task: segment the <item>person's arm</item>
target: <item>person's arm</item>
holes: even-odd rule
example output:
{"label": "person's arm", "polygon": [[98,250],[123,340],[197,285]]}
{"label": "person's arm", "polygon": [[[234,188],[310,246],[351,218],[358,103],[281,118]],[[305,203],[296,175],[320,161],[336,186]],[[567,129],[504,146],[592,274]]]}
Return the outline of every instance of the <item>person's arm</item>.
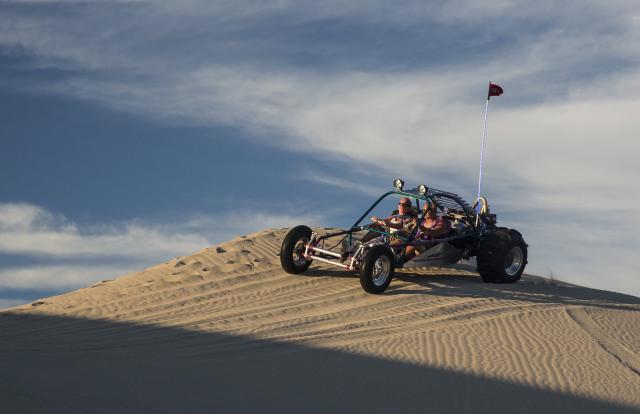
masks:
{"label": "person's arm", "polygon": [[381,219],[377,217],[371,217],[371,219],[373,222],[374,223],[381,226],[390,226],[389,221],[394,217],[384,218],[386,219]]}

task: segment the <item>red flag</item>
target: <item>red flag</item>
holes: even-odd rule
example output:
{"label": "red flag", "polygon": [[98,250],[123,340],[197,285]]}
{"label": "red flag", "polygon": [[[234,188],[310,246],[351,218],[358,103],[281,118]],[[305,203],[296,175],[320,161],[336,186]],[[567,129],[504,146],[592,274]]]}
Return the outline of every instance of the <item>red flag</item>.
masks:
{"label": "red flag", "polygon": [[502,93],[503,95],[503,88],[498,85],[491,83],[489,85],[488,95],[488,99],[490,99],[491,96],[500,96]]}

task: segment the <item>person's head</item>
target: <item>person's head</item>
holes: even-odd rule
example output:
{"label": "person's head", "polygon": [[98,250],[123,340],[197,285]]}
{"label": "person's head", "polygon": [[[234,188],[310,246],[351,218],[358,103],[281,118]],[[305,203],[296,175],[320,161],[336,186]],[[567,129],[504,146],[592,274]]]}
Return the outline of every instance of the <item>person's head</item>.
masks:
{"label": "person's head", "polygon": [[436,214],[437,206],[437,202],[434,200],[427,198],[424,203],[423,207],[423,211],[425,216],[435,216]]}
{"label": "person's head", "polygon": [[410,211],[412,204],[411,205],[411,200],[408,198],[404,197],[399,200],[398,207],[398,213],[401,214],[408,214]]}

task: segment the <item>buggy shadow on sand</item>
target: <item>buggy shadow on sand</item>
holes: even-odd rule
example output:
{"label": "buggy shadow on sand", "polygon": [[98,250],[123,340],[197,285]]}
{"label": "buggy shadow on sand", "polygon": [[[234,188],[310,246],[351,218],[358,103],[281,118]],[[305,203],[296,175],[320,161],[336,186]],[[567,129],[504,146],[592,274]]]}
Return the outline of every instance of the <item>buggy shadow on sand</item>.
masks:
{"label": "buggy shadow on sand", "polygon": [[[428,267],[444,267],[472,257],[477,258],[477,269],[484,282],[513,283],[520,279],[527,262],[527,245],[519,231],[497,226],[496,214],[490,214],[488,202],[483,196],[478,201],[478,211],[456,194],[427,187],[422,185],[410,190],[403,190],[404,182],[398,178],[394,182],[394,189],[385,193],[346,230],[320,235],[304,225],[296,226],[289,231],[282,244],[280,254],[281,265],[286,272],[293,274],[305,272],[314,260],[334,265],[347,271],[358,272],[363,289],[370,293],[383,293],[389,285],[397,268]],[[440,215],[451,223],[451,231],[442,237],[431,239],[417,237],[418,225],[406,236],[394,233],[392,228],[369,224],[360,224],[386,197],[405,197],[414,200],[419,212],[421,202],[436,202]],[[407,253],[407,246],[412,246],[424,252],[415,257]],[[418,216],[418,223],[424,219],[424,212]]]}

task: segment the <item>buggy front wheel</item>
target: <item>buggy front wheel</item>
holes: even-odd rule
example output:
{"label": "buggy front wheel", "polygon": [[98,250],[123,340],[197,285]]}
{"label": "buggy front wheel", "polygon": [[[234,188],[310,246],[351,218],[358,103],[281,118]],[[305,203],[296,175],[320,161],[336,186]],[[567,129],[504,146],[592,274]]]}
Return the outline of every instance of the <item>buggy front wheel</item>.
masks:
{"label": "buggy front wheel", "polygon": [[361,286],[366,292],[374,294],[379,294],[385,291],[389,285],[393,277],[395,269],[395,261],[393,253],[387,246],[381,245],[377,245],[368,250],[363,260],[361,269],[360,280]]}
{"label": "buggy front wheel", "polygon": [[296,274],[303,272],[310,266],[311,260],[305,258],[304,255],[306,244],[310,241],[312,233],[311,228],[301,225],[293,228],[286,235],[281,246],[280,255],[280,259],[282,267],[287,273]]}

